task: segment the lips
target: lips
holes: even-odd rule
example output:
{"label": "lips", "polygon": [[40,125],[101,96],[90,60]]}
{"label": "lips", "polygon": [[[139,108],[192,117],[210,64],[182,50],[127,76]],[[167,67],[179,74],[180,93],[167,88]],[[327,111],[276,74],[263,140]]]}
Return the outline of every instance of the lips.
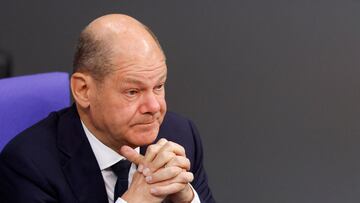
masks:
{"label": "lips", "polygon": [[153,122],[140,123],[136,124],[137,125],[150,125],[155,124],[155,121],[151,121]]}
{"label": "lips", "polygon": [[148,126],[152,125],[156,123],[160,124],[160,122],[161,116],[159,115],[148,115],[146,116],[141,117],[138,119],[134,121],[136,122],[132,122],[134,123],[129,126]]}
{"label": "lips", "polygon": [[153,121],[139,122],[132,125],[135,126],[139,126],[143,125],[143,126],[155,124],[157,120],[151,120]]}

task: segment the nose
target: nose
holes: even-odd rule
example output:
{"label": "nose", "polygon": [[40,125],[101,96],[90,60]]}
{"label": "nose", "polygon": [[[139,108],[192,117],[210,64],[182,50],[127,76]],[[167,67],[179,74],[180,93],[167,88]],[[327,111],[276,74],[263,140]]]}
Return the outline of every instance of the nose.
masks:
{"label": "nose", "polygon": [[160,101],[161,99],[159,95],[155,95],[154,93],[149,93],[145,95],[144,94],[143,102],[140,108],[140,112],[143,114],[152,114],[152,115],[160,111],[161,106],[160,105]]}

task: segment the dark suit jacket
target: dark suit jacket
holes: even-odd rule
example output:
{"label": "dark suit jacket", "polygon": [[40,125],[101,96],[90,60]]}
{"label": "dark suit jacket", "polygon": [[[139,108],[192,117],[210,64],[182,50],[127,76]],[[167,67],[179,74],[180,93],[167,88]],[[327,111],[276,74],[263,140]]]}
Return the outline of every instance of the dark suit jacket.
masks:
{"label": "dark suit jacket", "polygon": [[[88,203],[108,203],[108,201],[103,178],[99,167],[83,129],[77,112],[75,106],[57,112],[51,113],[48,117],[16,136],[4,149],[0,155],[0,203],[47,203],[54,202],[71,203],[75,202]],[[160,129],[158,139],[164,137],[181,145],[186,149],[187,156],[191,162],[191,171],[194,175],[194,181],[191,183],[199,195],[202,202],[214,202],[211,192],[208,186],[207,177],[203,165],[203,152],[200,138],[192,122],[173,113],[168,112]],[[142,154],[146,148],[141,148]]]}

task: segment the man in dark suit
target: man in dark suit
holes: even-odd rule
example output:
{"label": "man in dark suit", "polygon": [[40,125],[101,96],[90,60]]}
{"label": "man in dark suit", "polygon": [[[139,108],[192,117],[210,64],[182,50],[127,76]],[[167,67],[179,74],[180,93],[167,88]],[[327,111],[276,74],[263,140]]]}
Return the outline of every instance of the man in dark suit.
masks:
{"label": "man in dark suit", "polygon": [[166,112],[165,92],[164,88],[167,72],[164,54],[156,38],[149,29],[136,20],[126,15],[114,14],[101,17],[90,23],[81,33],[74,61],[74,72],[71,78],[71,88],[75,103],[72,107],[51,114],[46,118],[23,132],[14,139],[5,147],[0,156],[0,202],[70,202],[96,203],[105,202],[152,203],[168,201],[173,202],[214,202],[203,165],[203,152],[200,138],[192,122],[173,113]]}

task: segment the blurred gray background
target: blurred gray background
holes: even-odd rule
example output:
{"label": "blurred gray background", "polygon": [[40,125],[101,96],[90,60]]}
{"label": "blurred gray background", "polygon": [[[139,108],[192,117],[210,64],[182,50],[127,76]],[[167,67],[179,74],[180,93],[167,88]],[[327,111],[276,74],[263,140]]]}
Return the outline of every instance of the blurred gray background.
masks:
{"label": "blurred gray background", "polygon": [[360,202],[360,28],[360,0],[303,0],[299,1],[257,0],[183,0],[179,1],[163,0],[100,0],[96,1],[0,0],[0,49],[12,54],[13,76],[53,71],[71,71],[73,50],[80,30],[93,19],[104,14],[118,12],[129,14],[150,27],[158,37],[167,54],[169,71],[167,94],[169,109],[180,113],[194,120],[201,133],[206,154],[205,161],[211,187],[218,202],[273,203],[345,203]]}

